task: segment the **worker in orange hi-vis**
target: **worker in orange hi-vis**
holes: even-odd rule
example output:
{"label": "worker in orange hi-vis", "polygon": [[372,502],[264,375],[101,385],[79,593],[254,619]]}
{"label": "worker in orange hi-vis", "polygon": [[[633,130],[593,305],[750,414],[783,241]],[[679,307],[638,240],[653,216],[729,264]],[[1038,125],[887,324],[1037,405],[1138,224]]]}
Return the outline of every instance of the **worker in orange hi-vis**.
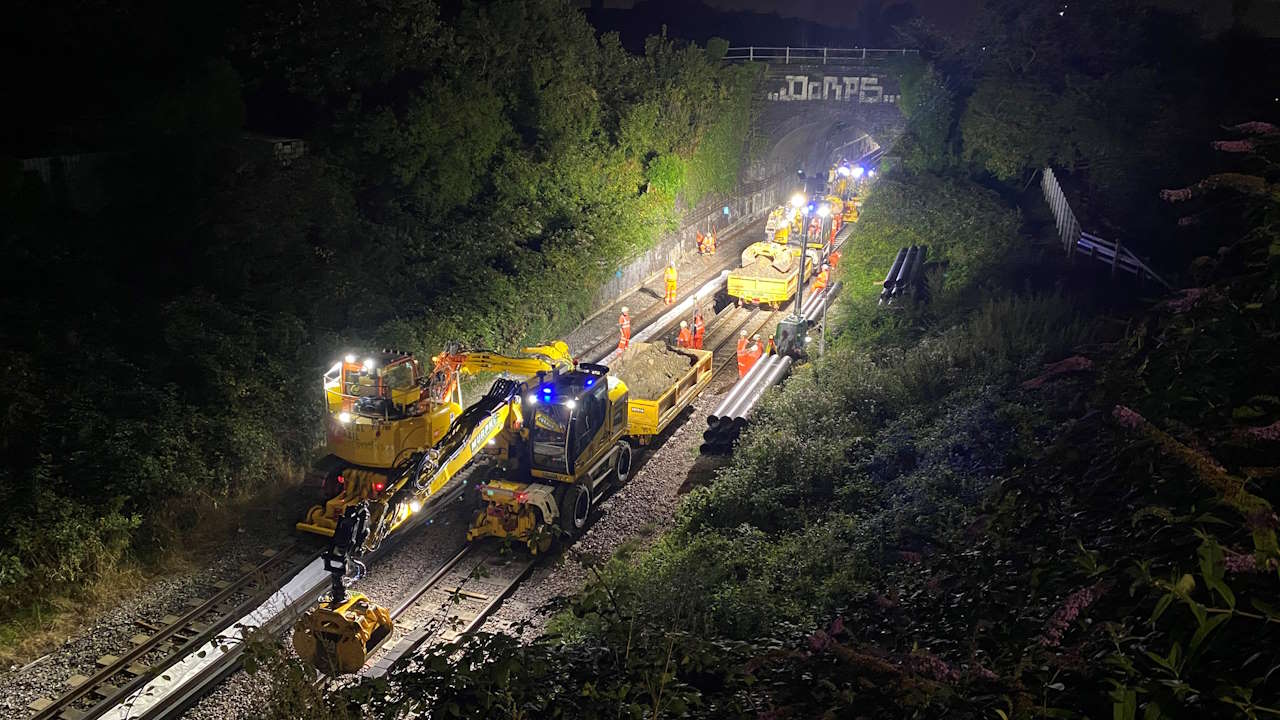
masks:
{"label": "worker in orange hi-vis", "polygon": [[711,231],[707,237],[708,254],[715,255],[717,247],[717,239],[714,231]]}
{"label": "worker in orange hi-vis", "polygon": [[828,263],[831,269],[835,269],[838,265],[840,257],[840,253],[838,250],[831,253],[828,258]]}
{"label": "worker in orange hi-vis", "polygon": [[668,305],[675,303],[678,273],[674,263],[670,263],[664,273],[665,285],[665,292],[664,303]]}
{"label": "worker in orange hi-vis", "polygon": [[682,348],[693,348],[693,336],[689,328],[688,322],[682,320],[680,323],[680,329],[677,338],[677,345]]}
{"label": "worker in orange hi-vis", "polygon": [[631,334],[631,321],[629,315],[629,307],[623,306],[619,317],[618,324],[620,335],[618,346],[618,350],[625,350],[629,345]]}
{"label": "worker in orange hi-vis", "polygon": [[748,348],[749,342],[746,330],[740,331],[740,337],[737,343],[736,356],[738,369],[740,378],[745,376],[750,367],[748,360]]}
{"label": "worker in orange hi-vis", "polygon": [[698,254],[706,254],[706,243],[705,236],[700,231],[696,231],[696,246]]}
{"label": "worker in orange hi-vis", "polygon": [[692,347],[696,349],[703,349],[703,343],[706,331],[706,327],[701,308],[697,308],[695,312],[693,320],[693,328]]}
{"label": "worker in orange hi-vis", "polygon": [[754,365],[764,353],[764,347],[761,341],[760,335],[756,334],[753,337],[751,342],[746,351],[746,366],[744,372],[741,361],[739,364],[740,375],[744,375],[749,372]]}
{"label": "worker in orange hi-vis", "polygon": [[829,280],[830,266],[829,264],[824,263],[821,270],[816,277],[812,285],[812,290],[815,292],[821,291],[826,289]]}

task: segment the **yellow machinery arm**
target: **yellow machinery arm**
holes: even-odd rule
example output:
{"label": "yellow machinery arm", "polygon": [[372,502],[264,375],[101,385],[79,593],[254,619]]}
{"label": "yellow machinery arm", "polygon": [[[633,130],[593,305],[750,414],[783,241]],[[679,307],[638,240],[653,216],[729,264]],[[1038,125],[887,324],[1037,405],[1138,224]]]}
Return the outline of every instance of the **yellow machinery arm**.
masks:
{"label": "yellow machinery arm", "polygon": [[526,357],[511,357],[488,351],[468,351],[438,356],[448,358],[458,370],[471,373],[488,372],[503,372],[524,377],[530,377],[540,372],[548,372],[558,369],[568,369],[572,367],[574,360],[566,343],[557,341],[550,344],[523,348],[520,350]]}
{"label": "yellow machinery arm", "polygon": [[520,404],[522,383],[509,379],[498,379],[482,399],[465,410],[442,440],[433,448],[417,453],[411,458],[391,489],[392,506],[371,533],[370,547],[375,547],[388,535],[402,525],[411,515],[429,502],[488,445],[506,428],[519,429],[522,423]]}
{"label": "yellow machinery arm", "polygon": [[437,446],[415,454],[396,480],[387,509],[370,529],[368,505],[364,503],[347,509],[324,557],[327,570],[332,574],[333,588],[330,602],[311,609],[295,623],[293,639],[295,648],[303,659],[324,673],[332,675],[357,672],[377,648],[389,638],[394,625],[388,612],[358,593],[347,593],[344,575],[354,566],[363,571],[357,557],[374,548],[432,499],[484,448],[509,426],[518,429],[522,421],[520,410],[521,382],[500,378],[482,399],[464,411]]}

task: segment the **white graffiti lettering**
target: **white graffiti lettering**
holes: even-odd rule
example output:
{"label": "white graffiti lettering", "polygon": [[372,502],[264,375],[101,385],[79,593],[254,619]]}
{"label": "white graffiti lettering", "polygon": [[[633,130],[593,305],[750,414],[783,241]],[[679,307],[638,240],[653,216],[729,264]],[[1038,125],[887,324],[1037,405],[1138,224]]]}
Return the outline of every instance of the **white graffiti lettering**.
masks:
{"label": "white graffiti lettering", "polygon": [[783,85],[776,90],[767,93],[767,100],[785,102],[798,101],[825,100],[874,104],[875,103],[897,103],[898,95],[885,92],[878,76],[822,76],[820,80],[812,80],[806,75],[785,75]]}

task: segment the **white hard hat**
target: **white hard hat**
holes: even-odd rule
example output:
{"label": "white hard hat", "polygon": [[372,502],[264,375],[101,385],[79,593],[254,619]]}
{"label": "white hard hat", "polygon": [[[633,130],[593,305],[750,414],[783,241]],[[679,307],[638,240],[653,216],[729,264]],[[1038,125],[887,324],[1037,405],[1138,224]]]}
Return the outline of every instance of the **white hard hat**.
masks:
{"label": "white hard hat", "polygon": [[689,324],[685,321],[683,319],[680,323],[680,327],[682,328],[686,328]]}
{"label": "white hard hat", "polygon": [[742,337],[746,337],[748,333],[747,332],[746,330],[741,330],[740,332],[740,336]]}
{"label": "white hard hat", "polygon": [[629,308],[625,306],[621,307],[621,312],[625,314],[629,312]]}
{"label": "white hard hat", "polygon": [[760,336],[759,334],[755,334],[752,339],[756,341],[758,341],[760,340]]}

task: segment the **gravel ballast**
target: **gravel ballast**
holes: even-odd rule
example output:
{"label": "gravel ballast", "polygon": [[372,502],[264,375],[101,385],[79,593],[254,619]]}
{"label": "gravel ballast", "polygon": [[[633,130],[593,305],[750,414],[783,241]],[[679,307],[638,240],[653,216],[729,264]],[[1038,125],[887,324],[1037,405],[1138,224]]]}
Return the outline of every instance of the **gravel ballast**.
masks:
{"label": "gravel ballast", "polygon": [[[259,562],[266,547],[259,540],[243,539],[227,547],[218,560],[198,569],[159,578],[97,617],[75,636],[66,638],[58,648],[24,666],[6,668],[0,675],[0,709],[21,718],[31,714],[29,704],[42,697],[56,697],[68,688],[68,680],[74,675],[92,676],[98,669],[96,661],[106,655],[120,656],[133,649],[130,638],[146,631],[138,622],[158,624],[165,615],[181,615],[190,609],[187,599],[211,592],[212,584],[220,579],[233,579],[240,576],[240,564]],[[277,547],[289,542],[284,539]]]}

